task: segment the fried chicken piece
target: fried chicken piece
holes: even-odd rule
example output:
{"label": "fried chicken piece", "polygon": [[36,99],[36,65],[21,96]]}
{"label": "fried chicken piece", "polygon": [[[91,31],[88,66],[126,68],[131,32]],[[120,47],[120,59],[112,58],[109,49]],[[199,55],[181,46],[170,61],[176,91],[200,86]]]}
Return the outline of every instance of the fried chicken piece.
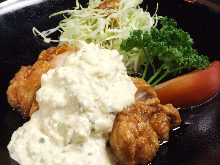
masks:
{"label": "fried chicken piece", "polygon": [[126,108],[121,112],[117,114],[114,123],[112,131],[110,134],[110,143],[111,151],[116,158],[117,158],[120,163],[127,165],[132,165],[140,163],[144,164],[150,161],[156,154],[157,149],[159,148],[159,144],[158,137],[156,133],[153,129],[148,119],[147,115],[147,111],[142,111],[140,104],[142,102],[138,102],[130,107]]}
{"label": "fried chicken piece", "polygon": [[38,61],[32,66],[28,66],[26,67],[22,66],[19,72],[16,73],[14,78],[10,81],[10,86],[9,86],[7,91],[8,101],[10,105],[14,108],[19,108],[22,115],[26,117],[29,115],[29,109],[31,108],[33,100],[35,96],[36,91],[40,88],[41,75],[45,73],[54,67],[53,64],[50,63],[46,61]]}
{"label": "fried chicken piece", "polygon": [[131,78],[138,89],[137,93],[141,91],[145,93],[149,91],[150,94],[146,94],[141,100],[137,100],[134,104],[128,107],[123,109],[123,111],[117,114],[113,126],[112,131],[109,136],[110,138],[110,147],[112,153],[121,164],[128,165],[145,164],[150,162],[156,154],[156,153],[159,148],[159,141],[168,140],[169,136],[170,129],[175,127],[179,125],[181,121],[180,116],[178,110],[174,108],[171,104],[161,105],[159,100],[156,96],[156,94],[152,87],[147,84],[144,80],[136,78]]}
{"label": "fried chicken piece", "polygon": [[[40,88],[41,78],[42,74],[49,72],[48,71],[56,66],[62,66],[63,63],[65,59],[70,53],[71,52],[76,51],[79,49],[75,47],[70,47],[67,45],[62,45],[64,46],[56,47],[52,47],[48,49],[41,52],[38,58],[38,59],[33,66],[22,66],[20,70],[16,73],[14,77],[10,82],[10,84],[7,91],[7,95],[9,104],[14,108],[19,108],[21,113],[24,117],[27,117],[37,110],[38,110],[38,105],[36,101],[36,91]],[[30,110],[31,108],[31,112],[30,114]]]}

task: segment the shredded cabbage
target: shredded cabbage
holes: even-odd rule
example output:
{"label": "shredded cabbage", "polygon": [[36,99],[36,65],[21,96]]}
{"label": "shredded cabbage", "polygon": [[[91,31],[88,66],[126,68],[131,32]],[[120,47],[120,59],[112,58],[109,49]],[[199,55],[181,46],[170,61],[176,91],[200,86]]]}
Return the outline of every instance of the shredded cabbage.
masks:
{"label": "shredded cabbage", "polygon": [[[148,31],[157,23],[157,18],[156,14],[152,16],[141,8],[139,6],[144,0],[120,0],[118,5],[118,9],[101,9],[97,7],[104,1],[98,0],[89,0],[89,4],[87,8],[83,8],[79,3],[78,0],[76,0],[76,7],[72,10],[66,10],[55,13],[50,16],[51,17],[62,14],[65,14],[63,19],[56,28],[50,29],[46,31],[41,32],[34,28],[33,29],[34,34],[37,34],[44,38],[44,42],[59,42],[59,45],[68,44],[74,46],[78,40],[82,40],[88,43],[92,42],[96,44],[99,44],[101,48],[114,49],[118,50],[121,54],[125,55],[123,60],[127,69],[128,73],[136,73],[140,67],[145,61],[144,53],[134,50],[127,52],[120,50],[120,45],[123,39],[127,39],[131,31],[139,29],[139,30]],[[54,40],[48,37],[49,35],[58,31],[61,33],[59,40]]]}

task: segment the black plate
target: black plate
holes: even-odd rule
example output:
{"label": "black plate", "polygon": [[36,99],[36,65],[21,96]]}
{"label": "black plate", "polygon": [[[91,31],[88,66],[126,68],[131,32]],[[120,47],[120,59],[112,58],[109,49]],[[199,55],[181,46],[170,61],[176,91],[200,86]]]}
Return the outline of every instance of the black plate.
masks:
{"label": "black plate", "polygon": [[[13,111],[7,102],[6,91],[10,80],[19,69],[21,65],[28,65],[33,64],[39,53],[43,50],[53,45],[51,44],[46,44],[40,39],[35,37],[32,33],[32,27],[35,26],[40,30],[45,30],[56,26],[62,16],[54,17],[49,20],[48,16],[54,12],[66,9],[71,9],[75,5],[73,0],[23,0],[17,1],[10,0],[0,5],[0,92],[0,103],[1,107],[0,114],[0,165],[17,164],[8,157],[7,145],[13,132],[26,121],[20,115],[18,111]],[[198,107],[191,109],[184,109],[180,110],[181,116],[183,121],[181,125],[180,129],[172,132],[168,143],[163,144],[160,148],[152,164],[157,165],[201,165],[205,164],[212,165],[220,165],[220,93],[210,101]],[[220,24],[219,26],[220,17],[219,6],[208,2],[207,5],[189,3],[182,0],[147,0],[147,4],[150,12],[154,13],[156,6],[156,2],[159,2],[159,9],[158,14],[175,18],[178,22],[180,27],[191,34],[195,42],[195,47],[201,54],[208,55],[211,61],[220,60],[219,48],[220,46]],[[86,4],[84,0],[79,2]],[[146,0],[143,5],[146,8]]]}

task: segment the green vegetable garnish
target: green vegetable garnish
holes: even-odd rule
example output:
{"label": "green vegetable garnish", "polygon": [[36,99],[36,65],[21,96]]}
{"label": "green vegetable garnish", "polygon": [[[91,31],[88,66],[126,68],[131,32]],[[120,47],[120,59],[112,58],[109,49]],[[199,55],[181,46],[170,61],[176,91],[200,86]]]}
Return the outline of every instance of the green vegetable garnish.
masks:
{"label": "green vegetable garnish", "polygon": [[140,52],[144,52],[145,60],[145,68],[143,73],[142,78],[145,79],[147,75],[147,71],[150,65],[154,66],[154,62],[159,60],[163,63],[150,78],[147,82],[153,86],[157,84],[169,74],[174,73],[172,74],[180,73],[184,69],[190,70],[194,68],[197,69],[203,69],[209,66],[210,63],[207,56],[202,56],[204,55],[199,56],[197,51],[192,48],[194,42],[188,33],[177,27],[176,21],[172,19],[168,19],[167,17],[163,17],[160,22],[161,26],[159,30],[158,28],[153,28],[149,31],[135,30],[130,33],[130,37],[125,40],[123,40],[121,46],[121,50],[128,52],[137,48]]}
{"label": "green vegetable garnish", "polygon": [[[138,6],[144,1],[142,0],[120,0],[119,4],[118,9],[100,9],[98,6],[104,1],[100,0],[89,0],[88,7],[84,8],[79,4],[78,0],[76,0],[76,7],[71,10],[66,10],[55,13],[50,16],[51,17],[59,15],[64,15],[64,19],[60,21],[59,25],[57,27],[41,32],[34,27],[33,31],[35,35],[40,35],[46,43],[55,42],[59,43],[59,45],[66,44],[74,46],[77,46],[79,40],[82,40],[88,43],[92,42],[100,45],[100,48],[105,48],[110,50],[115,49],[125,56],[124,57],[123,61],[128,70],[129,73],[133,73],[138,71],[138,68],[143,64],[139,54],[135,51],[124,52],[120,52],[120,47],[122,40],[128,38],[131,31],[139,29],[145,31],[150,31],[151,27],[156,26],[157,21],[157,17],[156,12],[153,16],[149,15],[151,14]],[[53,39],[49,36],[56,32],[60,32],[59,39]]]}

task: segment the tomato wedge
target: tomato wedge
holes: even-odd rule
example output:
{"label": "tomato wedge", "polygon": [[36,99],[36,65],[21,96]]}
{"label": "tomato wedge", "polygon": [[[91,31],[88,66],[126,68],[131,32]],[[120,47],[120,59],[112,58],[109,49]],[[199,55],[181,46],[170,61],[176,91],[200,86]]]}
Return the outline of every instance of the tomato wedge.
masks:
{"label": "tomato wedge", "polygon": [[214,62],[210,64],[210,66],[203,70],[197,70],[170,80],[160,84],[156,85],[155,87],[158,98],[160,99],[162,104],[172,103],[175,107],[179,107],[183,108],[198,105],[206,101],[207,101],[220,91],[220,61],[214,61]]}

